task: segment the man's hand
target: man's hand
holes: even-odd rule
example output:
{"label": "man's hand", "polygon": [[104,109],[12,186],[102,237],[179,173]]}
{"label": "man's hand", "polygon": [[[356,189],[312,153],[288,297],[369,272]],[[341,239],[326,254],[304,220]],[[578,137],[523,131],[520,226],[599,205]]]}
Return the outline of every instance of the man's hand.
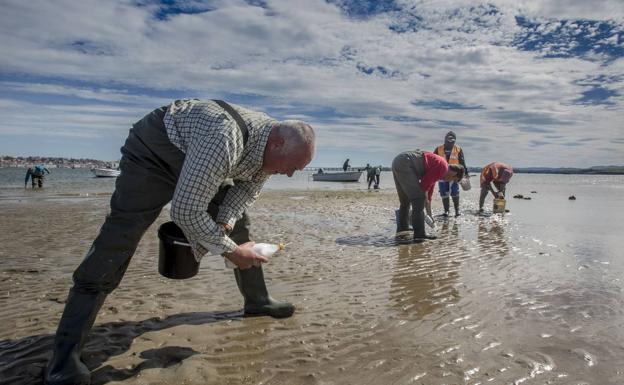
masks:
{"label": "man's hand", "polygon": [[258,254],[251,249],[256,243],[252,241],[240,245],[236,247],[234,251],[230,253],[226,253],[223,255],[233,263],[240,269],[244,270],[255,266],[259,266],[263,263],[268,262],[266,258]]}

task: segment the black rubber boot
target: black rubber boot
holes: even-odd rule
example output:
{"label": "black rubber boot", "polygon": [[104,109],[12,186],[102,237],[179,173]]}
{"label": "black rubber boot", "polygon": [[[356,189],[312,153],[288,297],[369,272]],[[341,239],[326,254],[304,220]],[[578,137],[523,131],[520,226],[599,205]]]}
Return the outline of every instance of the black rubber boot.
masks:
{"label": "black rubber boot", "polygon": [[443,197],[442,199],[444,210],[444,216],[448,216],[450,208],[450,206],[449,197]]}
{"label": "black rubber boot", "polygon": [[436,237],[438,236],[434,235],[425,234],[425,235],[421,237],[416,237],[416,235],[413,239],[413,243],[421,243],[427,240],[434,240],[438,238]]}
{"label": "black rubber boot", "polygon": [[106,297],[104,293],[89,294],[77,293],[71,289],[55,336],[53,355],[45,371],[44,378],[44,385],[86,385],[90,384],[91,375],[90,371],[80,358],[81,351],[87,335],[93,324],[98,312]]}
{"label": "black rubber boot", "polygon": [[455,214],[456,218],[457,217],[461,215],[459,207],[459,196],[453,196],[452,198],[454,206]]}
{"label": "black rubber boot", "polygon": [[295,309],[293,305],[287,302],[283,302],[277,301],[270,297],[267,291],[261,267],[252,267],[247,269],[242,270],[238,268],[234,269],[235,278],[240,291],[244,298],[244,314],[247,316],[263,316],[267,315],[276,318],[284,318],[289,317],[293,314]]}

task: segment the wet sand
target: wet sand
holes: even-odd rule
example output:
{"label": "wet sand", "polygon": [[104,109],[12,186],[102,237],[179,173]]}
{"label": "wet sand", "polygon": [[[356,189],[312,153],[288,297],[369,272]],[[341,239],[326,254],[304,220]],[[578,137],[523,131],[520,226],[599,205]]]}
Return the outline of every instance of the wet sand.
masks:
{"label": "wet sand", "polygon": [[[220,257],[205,258],[197,277],[179,282],[158,275],[156,226],[169,219],[165,211],[145,235],[119,288],[107,298],[82,354],[97,384],[477,384],[491,383],[624,384],[624,325],[621,271],[589,257],[579,264],[579,251],[545,238],[513,221],[513,215],[477,217],[473,203],[467,202],[464,215],[438,222],[439,239],[421,244],[397,244],[394,239],[394,209],[399,204],[394,191],[272,191],[264,193],[251,211],[256,241],[286,243],[286,253],[274,257],[264,268],[271,295],[292,301],[298,309],[291,319],[242,318],[242,300],[232,275]],[[18,202],[0,202],[0,309],[0,384],[38,384],[70,284],[72,272],[82,258],[107,214],[108,197]],[[434,200],[434,211],[440,211],[440,201]]]}

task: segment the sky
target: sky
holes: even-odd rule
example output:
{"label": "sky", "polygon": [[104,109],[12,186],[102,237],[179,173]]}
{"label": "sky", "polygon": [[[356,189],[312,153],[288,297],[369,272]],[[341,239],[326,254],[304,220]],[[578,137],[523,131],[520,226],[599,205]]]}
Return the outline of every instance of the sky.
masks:
{"label": "sky", "polygon": [[131,0],[3,0],[0,21],[0,155],[23,156],[38,155],[116,160],[131,125],[153,109],[183,98],[221,99],[266,113],[276,119],[300,119],[312,125],[317,133],[316,155],[310,166],[338,167],[349,157],[353,166],[368,164],[390,165],[395,155],[409,149],[433,150],[452,129],[469,165],[479,167],[496,160],[518,167],[588,167],[598,165],[624,165],[624,1],[620,0],[433,0],[429,1],[271,0],[171,1]]}

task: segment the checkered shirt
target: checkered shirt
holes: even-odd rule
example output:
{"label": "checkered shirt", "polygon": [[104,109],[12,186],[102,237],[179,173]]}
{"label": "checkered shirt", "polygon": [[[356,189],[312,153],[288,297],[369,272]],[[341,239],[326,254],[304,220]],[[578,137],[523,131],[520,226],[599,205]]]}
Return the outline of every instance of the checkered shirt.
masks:
{"label": "checkered shirt", "polygon": [[[242,118],[247,126],[249,134],[247,145],[243,146],[243,136],[234,119],[215,102],[192,99],[175,101],[168,108],[164,118],[164,123],[170,141],[185,154],[185,159],[171,203],[171,219],[180,226],[193,248],[194,254],[198,259],[208,253],[215,255],[233,251],[237,244],[227,236],[219,223],[227,223],[233,227],[237,219],[241,218],[243,213],[258,197],[262,186],[269,176],[263,173],[261,169],[264,151],[274,120],[265,114],[252,111],[236,105],[232,105]],[[230,188],[220,208],[215,222],[207,212],[208,206],[222,184],[229,179],[234,180],[234,186]]]}

